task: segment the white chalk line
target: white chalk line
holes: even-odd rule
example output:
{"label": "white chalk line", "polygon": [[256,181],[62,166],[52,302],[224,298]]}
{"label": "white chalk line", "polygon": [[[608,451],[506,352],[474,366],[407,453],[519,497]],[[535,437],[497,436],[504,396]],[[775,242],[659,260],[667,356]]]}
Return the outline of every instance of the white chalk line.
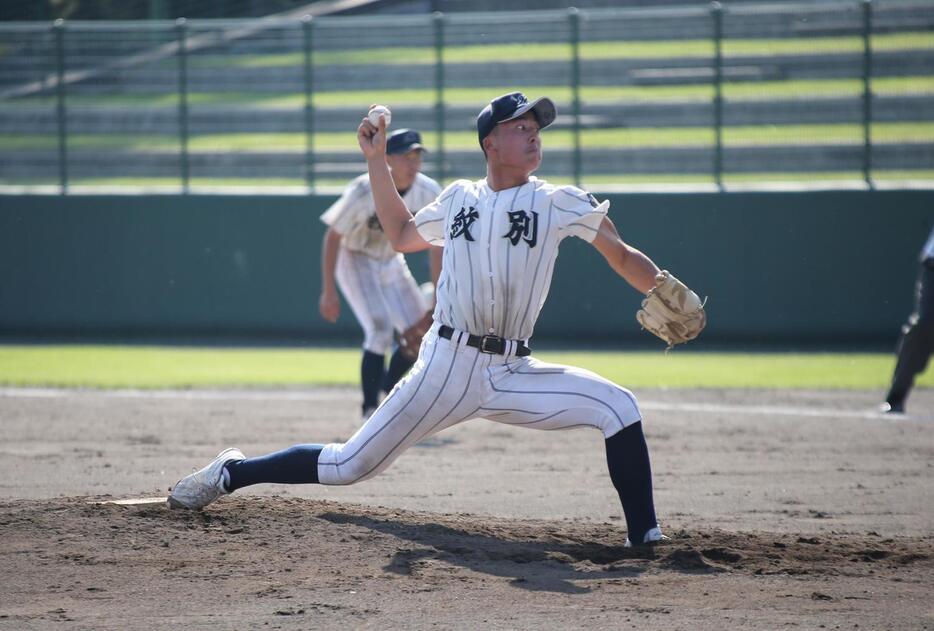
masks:
{"label": "white chalk line", "polygon": [[0,388],[0,398],[50,398],[91,397],[125,399],[158,399],[224,401],[341,401],[347,399],[347,392],[336,389],[312,390],[307,391],[295,390],[261,390],[225,389],[211,390],[207,389],[185,390],[149,390],[129,389],[105,390],[54,388],[7,388]]}
{"label": "white chalk line", "polygon": [[[226,401],[270,401],[331,402],[347,400],[348,391],[339,389],[293,390],[207,389],[185,390],[142,390],[136,389],[102,390],[56,388],[12,387],[0,387],[0,398],[51,398],[92,397],[122,399],[148,399]],[[640,399],[640,408],[647,411],[694,413],[725,415],[732,414],[743,415],[849,419],[934,422],[934,416],[927,414],[883,414],[875,410],[855,409],[818,408],[811,406],[786,406],[706,403],[698,402],[663,402]]]}
{"label": "white chalk line", "polygon": [[641,409],[652,411],[755,415],[766,416],[784,416],[822,418],[861,419],[893,421],[911,421],[934,422],[934,416],[930,416],[914,414],[884,414],[874,410],[858,409],[842,409],[806,407],[728,404],[688,403],[671,403],[644,401],[640,400],[639,405]]}

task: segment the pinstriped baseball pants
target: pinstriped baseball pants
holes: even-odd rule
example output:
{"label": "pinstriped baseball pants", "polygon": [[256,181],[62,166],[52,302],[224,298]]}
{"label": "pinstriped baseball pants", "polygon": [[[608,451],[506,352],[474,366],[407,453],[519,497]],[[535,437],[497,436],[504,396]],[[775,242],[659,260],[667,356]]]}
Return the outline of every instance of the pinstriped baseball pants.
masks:
{"label": "pinstriped baseball pants", "polygon": [[385,354],[392,346],[394,330],[404,331],[420,319],[426,312],[428,308],[415,280],[401,254],[387,260],[381,260],[342,247],[339,252],[335,270],[335,275],[338,285],[364,332],[363,349],[379,355]]}
{"label": "pinstriped baseball pants", "polygon": [[455,333],[451,340],[438,337],[436,322],[423,341],[418,360],[405,379],[399,382],[368,421],[346,442],[325,445],[318,459],[318,477],[321,484],[338,485],[353,484],[377,475],[412,445],[442,430],[464,421],[481,417],[495,422],[542,430],[551,430],[590,427],[600,430],[606,439],[641,418],[637,401],[631,392],[587,370],[542,362],[533,358],[487,354],[466,345],[466,334]]}

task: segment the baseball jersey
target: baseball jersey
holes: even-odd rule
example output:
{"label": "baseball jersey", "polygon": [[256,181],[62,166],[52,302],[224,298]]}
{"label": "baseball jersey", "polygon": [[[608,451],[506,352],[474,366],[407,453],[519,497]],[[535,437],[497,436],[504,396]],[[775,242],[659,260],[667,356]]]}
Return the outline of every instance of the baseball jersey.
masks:
{"label": "baseball jersey", "polygon": [[[397,254],[383,231],[376,214],[370,181],[367,174],[363,174],[349,183],[338,200],[321,215],[321,220],[342,235],[341,246],[381,260],[394,258]],[[441,189],[437,182],[419,172],[411,187],[401,197],[409,210],[414,212],[435,200]]]}
{"label": "baseball jersey", "polygon": [[923,262],[934,259],[934,228],[931,233],[921,252],[921,261]]}
{"label": "baseball jersey", "polygon": [[474,182],[459,180],[448,186],[435,201],[420,210],[414,217],[419,234],[431,244],[444,247],[442,270],[436,291],[435,320],[452,328],[478,335],[491,334],[514,340],[528,340],[532,335],[535,323],[548,294],[560,242],[571,234],[589,242],[594,239],[609,207],[609,201],[598,204],[591,194],[572,186],[555,186],[532,176],[526,184],[499,191],[491,190],[485,179]]}

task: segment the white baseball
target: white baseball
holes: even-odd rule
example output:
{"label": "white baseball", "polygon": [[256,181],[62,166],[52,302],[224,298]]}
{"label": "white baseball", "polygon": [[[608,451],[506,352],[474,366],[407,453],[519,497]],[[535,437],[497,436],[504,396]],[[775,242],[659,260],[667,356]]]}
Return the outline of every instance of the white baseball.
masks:
{"label": "white baseball", "polygon": [[391,112],[387,107],[380,105],[374,105],[369,111],[367,117],[370,123],[379,128],[379,117],[384,116],[386,126],[388,127],[391,121]]}

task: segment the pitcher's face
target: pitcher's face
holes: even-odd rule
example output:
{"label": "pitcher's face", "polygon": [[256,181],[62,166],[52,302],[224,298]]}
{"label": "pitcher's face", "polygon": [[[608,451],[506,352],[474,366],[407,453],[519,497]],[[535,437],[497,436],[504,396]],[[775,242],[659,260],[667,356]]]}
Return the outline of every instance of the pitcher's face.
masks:
{"label": "pitcher's face", "polygon": [[499,123],[485,140],[488,160],[493,167],[502,167],[521,168],[530,173],[537,169],[542,159],[542,149],[539,125],[533,113],[529,112],[519,118]]}

